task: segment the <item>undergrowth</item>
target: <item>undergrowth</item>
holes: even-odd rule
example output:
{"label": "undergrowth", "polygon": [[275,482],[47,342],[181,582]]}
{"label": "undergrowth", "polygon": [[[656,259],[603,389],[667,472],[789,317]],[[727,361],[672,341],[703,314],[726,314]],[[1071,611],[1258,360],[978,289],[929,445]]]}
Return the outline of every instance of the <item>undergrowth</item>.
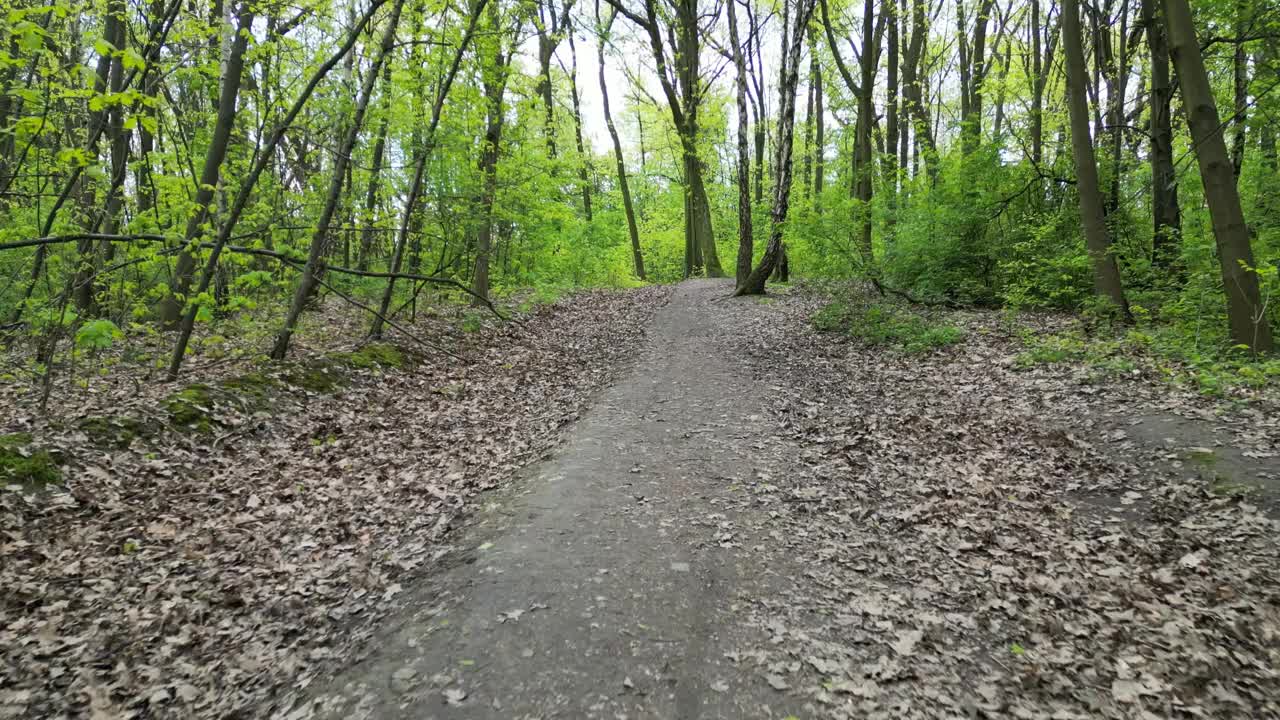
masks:
{"label": "undergrowth", "polygon": [[1110,324],[1094,325],[1087,321],[1077,321],[1073,327],[1060,332],[1043,334],[1024,327],[1014,329],[1026,348],[1014,358],[1017,365],[1024,368],[1045,364],[1080,363],[1102,376],[1136,372],[1146,368],[1158,377],[1179,386],[1188,386],[1208,395],[1220,396],[1239,388],[1259,389],[1280,382],[1280,357],[1251,355],[1245,348],[1229,345],[1217,338],[1206,338],[1182,326],[1150,321],[1136,312],[1137,320],[1134,325]]}
{"label": "undergrowth", "polygon": [[905,307],[886,303],[873,303],[865,304],[837,298],[816,313],[813,319],[814,327],[823,332],[841,332],[860,339],[869,344],[890,346],[909,354],[926,352],[957,343],[965,336],[964,330],[958,327],[938,322]]}

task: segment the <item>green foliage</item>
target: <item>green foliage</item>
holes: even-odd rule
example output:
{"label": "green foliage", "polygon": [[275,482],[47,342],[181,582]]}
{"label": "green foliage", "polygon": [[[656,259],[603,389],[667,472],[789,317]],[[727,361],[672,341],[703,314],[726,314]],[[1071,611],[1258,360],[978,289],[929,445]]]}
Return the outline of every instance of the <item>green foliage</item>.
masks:
{"label": "green foliage", "polygon": [[1042,335],[1023,329],[1018,331],[1026,349],[1016,357],[1016,364],[1024,369],[1039,365],[1082,364],[1091,370],[1091,378],[1098,379],[1148,370],[1172,383],[1189,386],[1209,395],[1223,395],[1238,389],[1259,388],[1280,381],[1280,358],[1256,358],[1241,349],[1225,346],[1225,338],[1207,342],[1190,325],[1154,322],[1140,315],[1136,326],[1096,326],[1086,333],[1084,322],[1066,331]]}
{"label": "green foliage", "polygon": [[110,348],[115,341],[123,338],[124,334],[113,322],[107,319],[97,319],[84,323],[77,331],[75,337],[75,344],[79,349],[100,350]]}
{"label": "green foliage", "polygon": [[910,354],[927,352],[959,342],[964,336],[964,329],[953,326],[934,322],[908,308],[887,303],[861,305],[853,302],[837,300],[825,306],[815,314],[813,321],[815,328],[824,332],[846,333],[872,345],[886,345]]}

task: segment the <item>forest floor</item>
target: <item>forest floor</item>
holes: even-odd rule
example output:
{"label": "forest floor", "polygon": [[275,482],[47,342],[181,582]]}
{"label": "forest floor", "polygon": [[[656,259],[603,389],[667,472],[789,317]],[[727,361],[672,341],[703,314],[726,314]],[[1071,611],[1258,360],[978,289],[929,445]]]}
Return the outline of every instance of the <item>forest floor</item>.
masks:
{"label": "forest floor", "polygon": [[[913,355],[814,330],[811,319],[826,298],[810,291],[732,300],[723,281],[693,281],[671,288],[578,295],[452,348],[466,361],[422,359],[413,369],[378,371],[332,396],[311,397],[285,421],[232,424],[217,443],[127,448],[79,463],[66,492],[0,493],[0,718],[96,712],[99,717],[475,718],[1280,717],[1280,462],[1280,407],[1265,393],[1248,403],[1226,403],[1170,386],[1140,370],[1101,377],[1074,364],[1022,366],[1023,344],[991,313],[947,312],[966,337],[942,350]],[[32,434],[53,441],[58,431],[31,419]]]}

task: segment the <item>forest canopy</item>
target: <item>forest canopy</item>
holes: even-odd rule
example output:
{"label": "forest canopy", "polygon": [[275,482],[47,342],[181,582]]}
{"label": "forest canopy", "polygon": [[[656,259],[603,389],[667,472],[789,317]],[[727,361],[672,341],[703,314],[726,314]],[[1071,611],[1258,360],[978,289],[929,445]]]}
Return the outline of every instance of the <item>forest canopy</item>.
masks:
{"label": "forest canopy", "polygon": [[739,294],[763,293],[769,280],[869,280],[881,291],[928,303],[1083,312],[1090,319],[1136,327],[1182,357],[1270,352],[1280,257],[1280,210],[1275,121],[1280,103],[1280,8],[1263,1],[1058,0],[820,0],[372,0],[356,3],[207,0],[102,0],[40,4],[21,0],[0,17],[0,311],[7,337],[25,341],[42,367],[81,342],[110,342],[114,334],[174,330],[171,376],[206,326],[243,317],[271,325],[270,356],[281,360],[316,294],[335,294],[364,313],[375,338],[427,287],[484,308],[517,287],[630,286],[700,275],[736,275]]}

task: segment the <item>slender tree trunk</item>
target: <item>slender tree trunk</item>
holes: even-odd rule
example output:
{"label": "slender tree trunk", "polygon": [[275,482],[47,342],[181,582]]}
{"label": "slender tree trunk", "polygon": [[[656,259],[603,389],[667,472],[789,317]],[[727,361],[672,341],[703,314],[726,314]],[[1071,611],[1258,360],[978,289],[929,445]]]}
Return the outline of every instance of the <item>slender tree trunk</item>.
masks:
{"label": "slender tree trunk", "polygon": [[925,53],[929,30],[926,6],[926,0],[912,0],[912,31],[902,65],[904,102],[913,121],[913,133],[917,143],[917,159],[923,150],[925,168],[932,182],[936,183],[938,172],[938,155],[928,108],[925,103],[924,85],[920,66]]}
{"label": "slender tree trunk", "polygon": [[[598,78],[605,121],[612,142],[620,191],[621,192],[632,252],[634,271],[638,279],[645,280],[646,276],[637,223],[625,165],[622,144],[612,116],[605,72],[605,48],[604,33],[608,32],[616,16],[616,12],[611,12],[607,23],[598,37]],[[599,0],[596,0],[596,17],[599,25]]]}
{"label": "slender tree trunk", "polygon": [[885,9],[887,26],[887,47],[888,51],[887,66],[885,135],[886,151],[885,155],[887,182],[890,203],[889,224],[894,221],[893,207],[895,203],[898,184],[898,166],[897,157],[899,145],[899,112],[898,97],[900,40],[899,35],[901,9],[895,6],[886,5]]}
{"label": "slender tree trunk", "polygon": [[794,24],[791,29],[793,37],[783,56],[779,85],[778,147],[776,157],[777,179],[774,189],[770,236],[763,256],[760,262],[734,293],[739,296],[764,293],[767,279],[783,256],[783,233],[788,212],[792,178],[792,164],[791,159],[794,133],[795,103],[799,74],[800,54],[806,28],[814,12],[814,0],[797,0]]}
{"label": "slender tree trunk", "polygon": [[755,159],[754,186],[755,203],[763,202],[766,149],[766,125],[765,118],[767,114],[764,89],[764,72],[762,48],[762,29],[753,5],[747,0],[746,4],[752,35],[747,50],[747,59],[750,76],[751,86],[754,90],[754,130],[753,134]]}
{"label": "slender tree trunk", "polygon": [[[493,210],[497,188],[497,169],[505,117],[504,96],[512,51],[504,48],[505,40],[500,36],[489,41],[494,44],[492,65],[482,69],[482,84],[486,115],[485,133],[477,167],[482,175],[482,190],[475,202],[478,229],[476,239],[476,254],[472,279],[473,305],[482,307],[489,297],[490,287],[490,259],[493,243]],[[500,34],[499,8],[496,3],[489,6],[490,32]]]}
{"label": "slender tree trunk", "polygon": [[811,73],[806,94],[806,111],[803,127],[802,156],[801,160],[802,168],[800,175],[800,198],[803,200],[807,198],[812,199],[810,194],[811,188],[813,160],[812,156],[813,148],[814,102],[814,85]]}
{"label": "slender tree trunk", "polygon": [[[247,204],[255,186],[287,130],[301,112],[319,84],[346,55],[352,48],[375,12],[381,7],[385,0],[372,0],[370,6],[362,17],[348,33],[344,42],[335,53],[313,73],[305,86],[262,149],[246,177],[242,181],[233,203],[229,206],[226,217],[219,227],[216,239],[212,244],[199,284],[195,291],[197,296],[207,292],[217,272],[219,258]],[[198,308],[195,304],[189,303],[182,317],[167,374],[170,381],[178,377],[195,324]]]}
{"label": "slender tree trunk", "polygon": [[1150,55],[1151,77],[1150,124],[1150,159],[1152,178],[1151,202],[1153,217],[1153,265],[1164,270],[1174,269],[1178,262],[1181,229],[1180,210],[1178,198],[1178,181],[1174,161],[1172,118],[1172,103],[1173,89],[1170,76],[1169,55],[1163,17],[1158,6],[1159,0],[1142,0],[1142,11]]}
{"label": "slender tree trunk", "polygon": [[[116,234],[123,201],[122,190],[127,170],[129,135],[123,128],[123,115],[120,103],[114,103],[92,114],[90,135],[97,134],[97,125],[102,123],[109,145],[111,173],[103,211],[92,215],[100,219],[92,223],[94,228],[108,234]],[[77,309],[82,316],[96,316],[98,286],[96,280],[97,258],[93,242],[82,240],[78,245],[78,267],[70,287]],[[113,52],[101,56],[95,82],[95,91],[101,94],[123,92],[124,72],[121,56]],[[104,27],[104,39],[116,50],[122,52],[126,49],[125,6],[123,0],[112,0],[108,4]],[[102,249],[104,254],[109,252],[110,242]]]}
{"label": "slender tree trunk", "polygon": [[1247,142],[1248,92],[1249,87],[1248,58],[1244,39],[1250,29],[1250,3],[1246,0],[1236,0],[1236,36],[1234,45],[1233,68],[1234,116],[1232,120],[1233,132],[1231,155],[1234,176],[1237,181],[1242,170]]}
{"label": "slender tree trunk", "polygon": [[1045,85],[1042,64],[1042,38],[1040,5],[1039,0],[1030,0],[1030,31],[1032,48],[1031,57],[1031,81],[1033,85],[1032,91],[1030,115],[1030,156],[1034,166],[1039,167],[1043,161],[1043,106]]}
{"label": "slender tree trunk", "polygon": [[1080,17],[1079,0],[1063,0],[1062,27],[1067,76],[1067,97],[1082,224],[1087,248],[1093,264],[1095,290],[1098,295],[1109,299],[1127,318],[1128,308],[1117,263],[1112,252],[1103,210],[1096,160],[1090,130],[1090,122],[1085,86],[1087,82]]}
{"label": "slender tree trunk", "polygon": [[1129,63],[1127,38],[1128,30],[1129,0],[1122,0],[1120,7],[1120,17],[1118,41],[1118,48],[1111,72],[1107,80],[1109,100],[1108,123],[1110,127],[1111,153],[1110,162],[1111,176],[1106,210],[1109,216],[1119,209],[1123,172],[1124,108],[1126,100]]}
{"label": "slender tree trunk", "polygon": [[582,118],[579,95],[576,81],[577,75],[576,47],[573,37],[570,33],[569,39],[572,61],[569,75],[571,96],[574,118],[576,147],[579,158],[579,177],[583,202],[585,220],[591,222],[593,217],[592,204],[592,188],[590,174],[591,159],[586,150],[584,143],[582,129]]}
{"label": "slender tree trunk", "polygon": [[373,65],[368,72],[360,89],[353,116],[337,153],[327,197],[312,237],[308,259],[302,269],[285,322],[277,337],[270,355],[273,360],[282,360],[286,357],[291,339],[303,311],[323,271],[324,258],[329,241],[330,224],[340,200],[347,170],[374,90],[381,73],[382,66],[395,43],[396,31],[405,0],[396,0],[392,7]]}
{"label": "slender tree trunk", "polygon": [[[1274,97],[1260,99],[1260,113],[1264,120],[1260,123],[1259,134],[1259,148],[1263,167],[1275,174],[1280,168],[1277,151],[1276,128],[1271,120],[1274,116],[1267,111],[1274,107]],[[1280,69],[1277,65],[1276,48],[1271,43],[1264,43],[1256,55],[1257,73],[1262,74],[1273,83],[1280,83]],[[1269,195],[1273,195],[1277,189],[1269,189]]]}
{"label": "slender tree trunk", "polygon": [[669,32],[674,58],[670,72],[662,34],[663,27],[655,0],[646,0],[644,17],[627,11],[626,15],[646,31],[661,87],[667,98],[681,146],[681,160],[685,184],[685,277],[704,272],[711,277],[720,277],[724,275],[718,256],[704,180],[704,168],[698,153],[699,111],[703,99],[702,78],[700,72],[700,36],[698,0],[678,0],[673,7],[673,25]]}
{"label": "slender tree trunk", "polygon": [[189,302],[189,293],[195,268],[195,257],[190,246],[198,239],[202,232],[202,227],[209,218],[211,204],[220,181],[220,173],[229,148],[229,142],[236,116],[236,106],[244,68],[244,58],[254,18],[252,6],[248,0],[242,0],[238,13],[239,19],[231,44],[219,97],[214,128],[195,195],[194,210],[189,219],[184,234],[184,246],[178,257],[169,292],[160,302],[159,313],[161,321],[170,327],[182,317],[183,306]]}
{"label": "slender tree trunk", "polygon": [[1228,153],[1213,93],[1196,36],[1188,0],[1161,0],[1172,58],[1182,92],[1184,109],[1196,154],[1214,231],[1228,304],[1227,312],[1231,337],[1234,342],[1247,346],[1257,354],[1273,350],[1271,330],[1261,297],[1249,235],[1236,186],[1232,162]]}
{"label": "slender tree trunk", "polygon": [[814,163],[813,188],[813,208],[815,213],[821,213],[821,196],[824,187],[825,165],[825,124],[824,87],[816,40],[816,33],[811,24],[809,32],[811,43],[811,81],[814,86],[814,146],[812,152]]}
{"label": "slender tree trunk", "polygon": [[874,0],[865,0],[863,19],[863,44],[861,56],[861,92],[858,98],[858,119],[855,131],[858,163],[857,197],[860,202],[861,227],[860,248],[864,260],[870,269],[874,261],[873,240],[873,218],[872,209],[874,164],[873,160],[872,131],[875,115],[872,90],[877,67],[874,24]]}
{"label": "slender tree trunk", "polygon": [[383,67],[383,76],[384,96],[382,104],[382,113],[372,153],[372,165],[364,203],[364,215],[356,265],[358,270],[368,270],[373,246],[376,236],[375,220],[378,206],[378,198],[381,186],[381,174],[383,167],[386,145],[389,131],[391,87],[391,61],[385,61]]}
{"label": "slender tree trunk", "polygon": [[737,169],[739,240],[736,262],[736,287],[742,287],[750,274],[754,248],[750,178],[749,129],[747,71],[737,26],[736,0],[728,0],[727,5],[731,48],[736,72],[736,103],[738,124],[737,135]]}

